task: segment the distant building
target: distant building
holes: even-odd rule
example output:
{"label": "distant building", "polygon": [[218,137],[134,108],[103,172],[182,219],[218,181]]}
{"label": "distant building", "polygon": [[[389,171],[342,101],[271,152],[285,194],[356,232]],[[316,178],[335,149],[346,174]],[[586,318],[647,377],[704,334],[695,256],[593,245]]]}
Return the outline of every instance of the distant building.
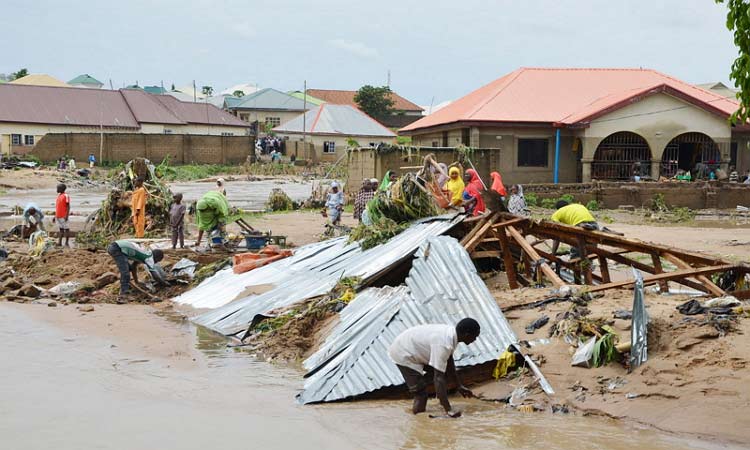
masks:
{"label": "distant building", "polygon": [[[363,146],[376,145],[382,143],[394,143],[397,136],[393,132],[361,111],[349,105],[334,105],[325,103],[284,124],[273,129],[276,134],[287,139],[286,150],[289,155],[294,154],[300,158],[311,159],[315,161],[336,161],[344,154],[350,141],[356,141],[356,145]],[[303,140],[307,143],[311,143],[313,147],[313,154],[308,154],[302,146]]]}
{"label": "distant building", "polygon": [[587,69],[521,68],[472,92],[441,109],[399,130],[399,134],[411,136],[414,145],[440,147],[468,146],[494,152],[495,167],[509,183],[550,182],[554,180],[555,161],[558,160],[558,181],[629,180],[636,170],[641,177],[673,176],[678,170],[691,170],[706,166],[727,168],[731,163],[743,172],[750,168],[749,135],[746,127],[731,127],[727,119],[739,107],[737,102],[713,91],[700,88],[659,72],[647,69]]}
{"label": "distant building", "polygon": [[[225,108],[240,119],[255,126],[261,126],[274,127],[282,125],[306,112],[303,100],[274,89],[266,88],[251,94],[238,98],[232,96],[232,100],[226,101],[231,97],[225,97]],[[315,105],[307,104],[307,110],[312,109]]]}
{"label": "distant building", "polygon": [[727,86],[721,82],[712,82],[699,84],[697,86],[701,88],[705,89],[718,94],[726,98],[736,99],[736,97],[738,90]]}
{"label": "distant building", "polygon": [[248,83],[241,83],[228,88],[220,92],[219,95],[224,96],[234,96],[237,91],[242,92],[243,96],[246,96],[254,93],[260,90],[256,84]]}
{"label": "distant building", "polygon": [[232,115],[212,105],[204,103],[183,102],[171,96],[149,94],[143,90],[129,89],[113,90],[19,85],[8,83],[0,85],[0,151],[5,154],[12,153],[28,153],[46,133],[98,133],[100,129],[107,133],[123,133],[221,135],[228,136],[249,134],[250,127]]}
{"label": "distant building", "polygon": [[63,87],[70,87],[70,85],[56,78],[46,74],[30,74],[23,77],[14,80],[9,82],[9,84],[19,85],[40,86]]}
{"label": "distant building", "polygon": [[82,74],[67,82],[69,86],[75,87],[79,87],[99,89],[103,88],[103,83],[88,74]]}
{"label": "distant building", "polygon": [[[423,108],[393,92],[391,97],[394,103],[392,115],[387,119],[382,121],[383,125],[392,128],[401,128],[420,119],[423,115]],[[330,104],[348,105],[359,108],[354,99],[358,91],[336,90],[308,89],[307,94]]]}
{"label": "distant building", "polygon": [[301,100],[306,101],[314,106],[318,106],[326,102],[324,100],[316,98],[309,94],[305,96],[305,94],[301,91],[289,91],[288,94]]}

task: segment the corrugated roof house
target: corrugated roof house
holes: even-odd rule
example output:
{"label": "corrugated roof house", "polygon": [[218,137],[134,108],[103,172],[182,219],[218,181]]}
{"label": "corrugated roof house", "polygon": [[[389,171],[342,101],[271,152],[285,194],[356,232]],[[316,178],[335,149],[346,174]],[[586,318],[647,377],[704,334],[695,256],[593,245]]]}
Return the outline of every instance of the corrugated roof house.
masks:
{"label": "corrugated roof house", "polygon": [[302,100],[272,88],[266,88],[242,97],[237,101],[225,102],[226,109],[245,121],[251,123],[255,126],[268,127],[272,128],[286,123],[315,106],[309,102],[306,106]]}
{"label": "corrugated roof house", "polygon": [[22,85],[40,86],[59,87],[69,87],[71,86],[58,79],[49,75],[45,74],[30,74],[23,77],[14,80],[9,82],[9,84]]}
{"label": "corrugated roof house", "polygon": [[82,74],[67,82],[69,85],[75,87],[82,87],[100,89],[103,85],[103,83],[88,74]]}
{"label": "corrugated roof house", "polygon": [[[402,97],[396,93],[392,91],[391,98],[394,102],[393,106],[394,112],[389,118],[382,121],[383,125],[392,128],[399,128],[411,123],[421,117],[424,111],[422,107]],[[327,103],[342,105],[349,105],[356,108],[360,108],[354,99],[358,91],[339,90],[309,89],[307,91],[308,96],[313,96]]]}
{"label": "corrugated roof house", "polygon": [[470,93],[447,106],[399,130],[400,134],[411,135],[416,145],[445,146],[464,145],[483,148],[496,148],[508,155],[498,160],[504,178],[512,182],[587,181],[591,179],[631,179],[634,167],[639,167],[639,177],[673,176],[678,170],[695,170],[696,164],[708,164],[713,161],[722,166],[737,162],[731,151],[732,141],[743,137],[735,134],[726,119],[739,107],[736,101],[651,69],[611,69],[521,68]]}

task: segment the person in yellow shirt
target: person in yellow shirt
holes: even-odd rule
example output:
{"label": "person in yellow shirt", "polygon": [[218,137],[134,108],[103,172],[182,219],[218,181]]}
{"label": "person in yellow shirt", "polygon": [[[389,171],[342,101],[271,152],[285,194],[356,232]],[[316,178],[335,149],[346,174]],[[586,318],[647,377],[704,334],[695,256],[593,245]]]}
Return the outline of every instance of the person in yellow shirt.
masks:
{"label": "person in yellow shirt", "polygon": [[145,214],[147,195],[147,191],[143,185],[144,181],[141,177],[135,178],[134,185],[135,189],[132,195],[132,205],[131,203],[132,218],[135,230],[135,238],[143,238],[145,234]]}
{"label": "person in yellow shirt", "polygon": [[[584,205],[577,203],[570,203],[564,200],[559,200],[556,204],[557,211],[551,217],[552,221],[567,225],[580,227],[589,230],[599,230],[600,228],[594,217]],[[556,256],[559,245],[559,241],[555,240],[552,247],[552,254]]]}
{"label": "person in yellow shirt", "polygon": [[465,185],[461,175],[461,171],[458,167],[454,166],[449,169],[449,178],[445,184],[445,189],[450,191],[450,202],[452,206],[459,206],[463,202],[462,195],[465,188]]}

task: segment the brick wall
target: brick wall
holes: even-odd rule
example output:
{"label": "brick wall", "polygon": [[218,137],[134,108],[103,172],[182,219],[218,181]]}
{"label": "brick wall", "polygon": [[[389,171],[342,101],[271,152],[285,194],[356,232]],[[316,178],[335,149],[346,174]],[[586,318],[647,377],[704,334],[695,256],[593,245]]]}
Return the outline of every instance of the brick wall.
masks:
{"label": "brick wall", "polygon": [[[109,162],[126,162],[136,157],[145,157],[157,163],[169,156],[171,162],[178,164],[196,163],[201,164],[235,164],[244,163],[249,155],[254,155],[254,136],[222,136],[163,134],[119,134],[104,134],[103,159]],[[36,145],[31,153],[45,161],[54,161],[65,154],[79,161],[87,161],[89,153],[94,153],[99,160],[100,135],[96,133],[51,133],[44,136]]]}

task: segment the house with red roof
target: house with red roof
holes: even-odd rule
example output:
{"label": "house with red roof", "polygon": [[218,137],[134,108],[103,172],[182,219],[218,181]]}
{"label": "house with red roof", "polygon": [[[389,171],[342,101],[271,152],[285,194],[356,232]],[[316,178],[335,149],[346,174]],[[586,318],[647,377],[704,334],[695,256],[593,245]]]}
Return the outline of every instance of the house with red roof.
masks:
{"label": "house with red roof", "polygon": [[[393,111],[390,117],[382,121],[383,125],[390,128],[401,128],[421,118],[423,114],[424,109],[394,92],[390,95],[393,102]],[[307,89],[307,94],[324,102],[336,105],[348,105],[359,109],[359,105],[354,100],[358,91],[318,89]]]}
{"label": "house with red roof", "polygon": [[747,127],[732,127],[727,119],[739,106],[734,99],[650,69],[597,69],[521,68],[474,91],[447,106],[399,130],[399,134],[411,136],[414,145],[432,147],[452,147],[460,145],[497,151],[500,171],[504,179],[514,183],[551,182],[577,182],[593,180],[627,180],[636,175],[645,178],[671,177],[679,171],[692,171],[694,176],[696,169],[736,166],[742,172],[750,168]]}
{"label": "house with red roof", "polygon": [[42,137],[49,133],[137,133],[243,136],[249,134],[250,126],[235,116],[210,104],[181,101],[169,95],[152,95],[140,89],[123,89],[117,90],[8,84],[0,84],[0,150],[3,154],[18,153],[28,153]]}

